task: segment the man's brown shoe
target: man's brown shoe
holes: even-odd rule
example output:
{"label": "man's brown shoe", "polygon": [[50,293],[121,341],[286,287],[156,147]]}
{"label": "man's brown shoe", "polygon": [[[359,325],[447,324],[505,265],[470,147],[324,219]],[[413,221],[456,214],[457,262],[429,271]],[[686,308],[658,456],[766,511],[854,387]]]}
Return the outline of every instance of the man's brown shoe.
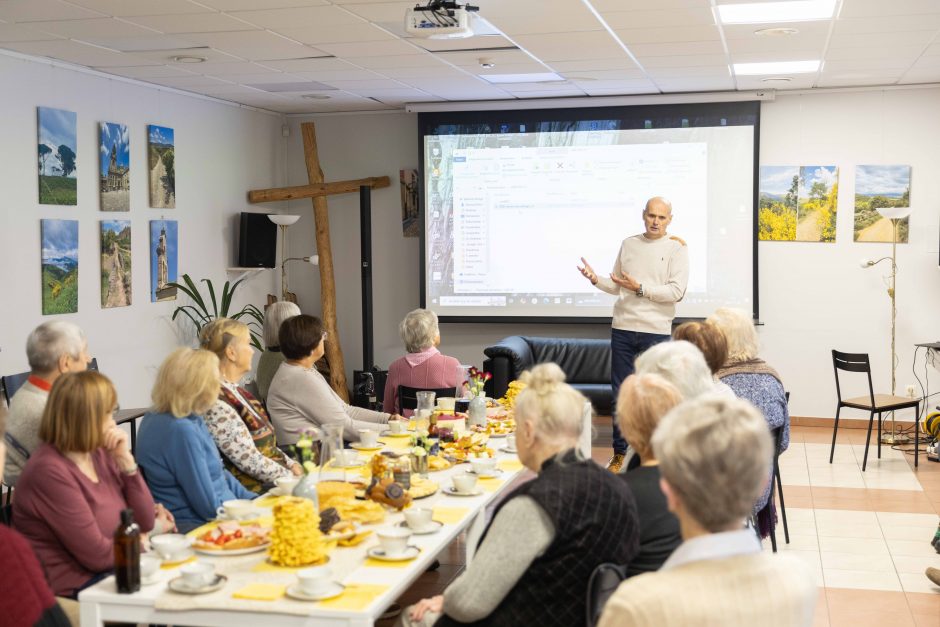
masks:
{"label": "man's brown shoe", "polygon": [[621,453],[615,453],[610,459],[606,469],[614,473],[619,473],[622,467],[625,460],[625,454]]}
{"label": "man's brown shoe", "polygon": [[940,569],[933,567],[928,567],[925,572],[928,579],[936,585],[940,587]]}

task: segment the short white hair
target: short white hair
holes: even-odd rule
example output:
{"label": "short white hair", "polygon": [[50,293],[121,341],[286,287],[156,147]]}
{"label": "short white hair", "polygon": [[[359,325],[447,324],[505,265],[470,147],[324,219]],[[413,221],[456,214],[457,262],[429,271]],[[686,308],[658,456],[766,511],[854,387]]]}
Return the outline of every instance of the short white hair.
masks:
{"label": "short white hair", "polygon": [[27,338],[26,349],[28,362],[31,370],[38,373],[46,373],[55,369],[61,356],[67,356],[73,359],[79,359],[85,349],[87,341],[84,332],[76,324],[62,320],[52,320],[41,324],[33,330]]}
{"label": "short white hair", "polygon": [[724,395],[712,393],[681,404],[668,413],[660,422],[652,437],[652,445],[662,476],[682,503],[687,513],[704,528],[713,533],[729,529],[749,515],[762,492],[770,472],[773,450],[770,433],[760,412],[747,401]]}
{"label": "short white hair", "polygon": [[433,311],[418,308],[408,313],[400,324],[399,329],[401,337],[408,353],[416,353],[433,346],[436,339],[439,335],[438,317]]}
{"label": "short white hair", "polygon": [[586,399],[582,394],[565,382],[565,374],[557,364],[546,361],[521,374],[520,380],[527,385],[520,391],[515,400],[515,413],[517,421],[533,423],[536,436],[543,441],[554,443],[577,441],[583,430],[583,415]]}
{"label": "short white hair", "polygon": [[671,383],[678,389],[684,401],[714,390],[714,379],[702,353],[695,345],[686,340],[663,342],[655,345],[640,355],[635,361],[635,370],[637,374],[658,374]]}
{"label": "short white hair", "polygon": [[672,215],[672,210],[673,210],[671,201],[661,196],[656,196],[649,199],[646,203],[644,207],[644,215],[649,208],[651,204],[656,203],[662,204],[667,208],[669,215]]}
{"label": "short white hair", "polygon": [[265,311],[264,318],[263,337],[265,348],[270,348],[279,344],[278,334],[282,323],[286,320],[301,314],[299,306],[292,302],[286,301],[279,301],[268,306]]}
{"label": "short white hair", "polygon": [[728,346],[728,363],[745,361],[755,358],[759,351],[759,340],[751,314],[742,309],[726,307],[720,307],[706,321],[716,326],[722,331],[726,338]]}

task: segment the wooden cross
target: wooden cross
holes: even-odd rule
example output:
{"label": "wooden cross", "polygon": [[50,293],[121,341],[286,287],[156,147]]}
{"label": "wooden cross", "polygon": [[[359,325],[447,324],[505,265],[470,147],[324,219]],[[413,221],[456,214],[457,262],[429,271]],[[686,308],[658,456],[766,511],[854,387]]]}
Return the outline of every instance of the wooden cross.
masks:
{"label": "wooden cross", "polygon": [[349,400],[343,355],[337,331],[336,298],[328,214],[327,196],[360,191],[360,187],[383,188],[391,184],[388,176],[325,183],[319,160],[314,123],[301,123],[304,152],[309,185],[248,191],[248,200],[252,203],[271,202],[304,198],[311,198],[315,221],[315,232],[321,284],[321,299],[324,327],[328,337],[325,346],[325,353],[330,366],[330,385],[345,401]]}

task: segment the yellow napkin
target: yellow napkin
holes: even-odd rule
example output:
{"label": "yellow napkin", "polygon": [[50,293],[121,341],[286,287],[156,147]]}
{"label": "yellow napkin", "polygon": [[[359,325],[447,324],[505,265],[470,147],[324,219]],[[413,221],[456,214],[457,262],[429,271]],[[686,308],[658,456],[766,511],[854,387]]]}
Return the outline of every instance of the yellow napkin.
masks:
{"label": "yellow napkin", "polygon": [[322,601],[318,604],[322,607],[339,610],[350,610],[354,611],[363,610],[370,606],[374,600],[387,590],[388,586],[369,584],[360,584],[346,583],[344,592],[339,596],[333,599]]}
{"label": "yellow napkin", "polygon": [[330,560],[328,556],[324,559],[315,563],[298,566],[282,566],[271,563],[269,560],[264,560],[255,565],[251,570],[251,572],[258,573],[292,573],[302,569],[320,565],[327,563]]}
{"label": "yellow napkin", "polygon": [[279,502],[280,500],[288,498],[288,496],[282,495],[277,495],[269,494],[255,500],[254,502],[258,507],[271,508]]}
{"label": "yellow napkin", "polygon": [[468,513],[468,508],[456,507],[433,507],[433,519],[445,524],[455,524],[462,520]]}
{"label": "yellow napkin", "polygon": [[518,471],[523,469],[523,464],[517,459],[503,459],[497,463],[497,467],[505,471],[510,472]]}
{"label": "yellow napkin", "polygon": [[283,597],[285,593],[286,585],[278,584],[256,583],[246,585],[232,594],[233,598],[263,601],[274,601]]}
{"label": "yellow napkin", "polygon": [[478,481],[477,486],[485,492],[493,492],[500,488],[504,483],[501,481]]}
{"label": "yellow napkin", "polygon": [[197,556],[193,555],[188,558],[180,561],[172,562],[165,562],[161,564],[161,569],[168,570],[174,569],[179,567],[187,563],[194,562]]}

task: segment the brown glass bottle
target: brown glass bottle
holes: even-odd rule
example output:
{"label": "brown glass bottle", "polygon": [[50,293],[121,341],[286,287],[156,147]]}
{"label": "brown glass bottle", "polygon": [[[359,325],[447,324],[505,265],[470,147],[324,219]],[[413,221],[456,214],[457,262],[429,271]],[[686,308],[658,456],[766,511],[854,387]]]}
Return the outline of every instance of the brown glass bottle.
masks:
{"label": "brown glass bottle", "polygon": [[135,523],[132,509],[126,509],[121,512],[121,522],[114,535],[114,552],[116,584],[119,593],[131,593],[140,590],[140,538],[141,534],[139,526]]}
{"label": "brown glass bottle", "polygon": [[438,437],[438,416],[437,412],[432,411],[429,420],[428,435],[433,438]]}

